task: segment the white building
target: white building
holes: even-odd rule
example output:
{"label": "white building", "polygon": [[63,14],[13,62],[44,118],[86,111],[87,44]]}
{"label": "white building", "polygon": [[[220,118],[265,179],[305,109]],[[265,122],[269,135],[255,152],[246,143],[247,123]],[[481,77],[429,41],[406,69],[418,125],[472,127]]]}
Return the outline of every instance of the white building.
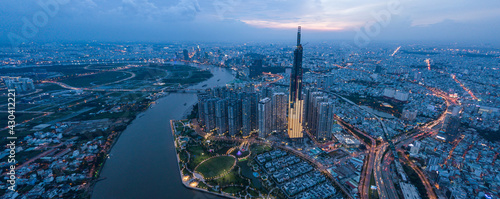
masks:
{"label": "white building", "polygon": [[24,92],[28,91],[35,90],[34,84],[32,79],[28,78],[12,77],[5,77],[7,78],[3,78],[6,85],[8,89],[15,89],[17,93],[18,92]]}
{"label": "white building", "polygon": [[411,154],[413,156],[418,155],[421,144],[421,142],[419,141],[415,141],[414,145],[411,147],[410,152],[410,156]]}

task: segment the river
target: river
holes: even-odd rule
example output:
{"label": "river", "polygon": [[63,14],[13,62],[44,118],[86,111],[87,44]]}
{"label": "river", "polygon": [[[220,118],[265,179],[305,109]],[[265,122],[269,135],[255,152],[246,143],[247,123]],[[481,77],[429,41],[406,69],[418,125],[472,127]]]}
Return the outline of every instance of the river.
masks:
{"label": "river", "polygon": [[[153,108],[149,109],[136,118],[121,135],[112,149],[110,153],[111,158],[106,161],[100,176],[106,179],[96,183],[92,195],[92,199],[155,198],[189,199],[218,198],[212,195],[186,188],[182,185],[178,168],[178,164],[169,121],[173,119],[181,119],[186,111],[198,101],[195,93],[172,93],[156,101],[158,102]],[[225,84],[235,79],[230,70],[211,66],[199,66],[203,68],[209,68],[214,76],[207,80],[188,88],[208,88]],[[206,83],[207,87],[203,87]]]}

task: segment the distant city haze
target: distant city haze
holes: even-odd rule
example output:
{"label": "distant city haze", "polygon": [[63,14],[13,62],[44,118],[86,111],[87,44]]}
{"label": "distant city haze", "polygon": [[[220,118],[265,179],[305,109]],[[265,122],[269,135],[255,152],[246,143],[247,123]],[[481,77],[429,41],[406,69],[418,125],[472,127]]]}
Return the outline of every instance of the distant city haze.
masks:
{"label": "distant city haze", "polygon": [[8,44],[21,41],[26,43],[31,42],[121,41],[142,42],[199,41],[232,41],[249,42],[253,41],[266,42],[294,41],[295,35],[292,30],[301,25],[306,36],[303,41],[348,40],[352,41],[360,37],[360,32],[366,34],[369,41],[386,40],[405,41],[441,41],[452,42],[499,43],[498,33],[500,29],[500,1],[494,0],[473,1],[431,0],[414,1],[383,0],[334,1],[320,0],[258,0],[252,1],[230,0],[209,0],[205,1],[193,0],[109,0],[105,1],[87,0],[51,0],[29,1],[3,0],[0,4],[0,43]]}

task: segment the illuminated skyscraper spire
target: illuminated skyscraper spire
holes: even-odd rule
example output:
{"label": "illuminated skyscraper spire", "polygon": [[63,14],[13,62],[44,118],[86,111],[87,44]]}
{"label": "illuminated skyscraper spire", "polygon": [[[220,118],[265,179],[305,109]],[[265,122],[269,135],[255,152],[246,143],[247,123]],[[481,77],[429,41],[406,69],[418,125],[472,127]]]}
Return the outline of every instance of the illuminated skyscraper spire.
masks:
{"label": "illuminated skyscraper spire", "polygon": [[297,47],[294,52],[294,56],[293,65],[292,71],[290,79],[290,93],[289,97],[288,118],[288,136],[291,138],[303,138],[303,117],[303,110],[302,87],[302,73],[303,75],[302,64],[303,50],[300,39],[301,39],[301,28],[299,25],[297,35]]}

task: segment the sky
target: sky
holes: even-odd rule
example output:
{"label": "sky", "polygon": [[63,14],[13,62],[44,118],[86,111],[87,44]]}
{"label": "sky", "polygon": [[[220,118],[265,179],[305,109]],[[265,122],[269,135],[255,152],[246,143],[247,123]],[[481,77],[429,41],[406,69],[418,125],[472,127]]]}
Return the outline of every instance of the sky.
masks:
{"label": "sky", "polygon": [[298,24],[303,27],[303,41],[350,40],[360,43],[382,40],[409,41],[433,41],[499,43],[500,1],[496,0],[471,1],[467,0],[253,0],[249,1],[237,0],[36,0],[32,1],[2,0],[0,4],[0,42],[32,42],[87,41],[120,42],[124,41],[139,42],[199,41],[293,41]]}

